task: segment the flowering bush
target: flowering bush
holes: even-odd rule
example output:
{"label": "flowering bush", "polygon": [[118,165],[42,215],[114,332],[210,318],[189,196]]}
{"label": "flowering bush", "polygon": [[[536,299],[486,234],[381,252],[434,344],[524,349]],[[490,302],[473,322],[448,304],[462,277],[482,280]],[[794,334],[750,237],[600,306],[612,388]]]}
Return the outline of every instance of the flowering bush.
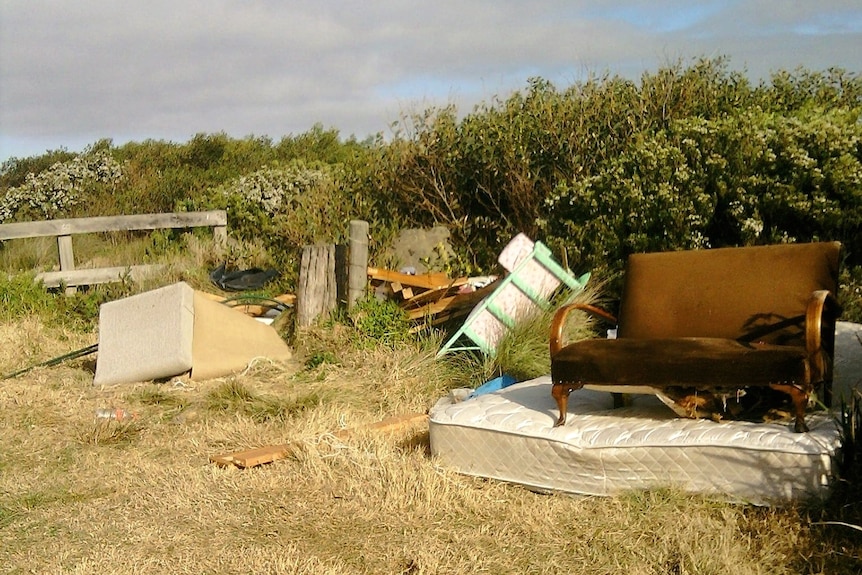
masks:
{"label": "flowering bush", "polygon": [[123,178],[122,166],[118,163],[104,150],[77,156],[69,161],[56,163],[48,169],[36,174],[28,173],[23,184],[8,189],[0,201],[0,223],[26,216],[42,219],[52,219],[64,214],[73,206],[77,204],[87,187],[93,184],[103,184],[114,185]]}
{"label": "flowering bush", "polygon": [[288,281],[296,272],[302,246],[316,243],[334,243],[342,241],[347,231],[347,222],[355,216],[353,196],[344,185],[342,167],[319,163],[309,163],[297,160],[285,165],[267,167],[234,179],[209,191],[205,202],[191,201],[184,204],[183,209],[226,209],[232,237],[249,242],[261,242],[273,257],[272,264],[278,267]]}
{"label": "flowering bush", "polygon": [[351,218],[351,205],[350,196],[341,184],[341,168],[325,164],[307,164],[302,161],[295,161],[286,166],[267,167],[233,180],[213,190],[210,195],[213,202],[227,209],[233,233],[242,239],[267,238],[268,242],[298,246],[319,242],[335,242],[343,238],[346,222]]}

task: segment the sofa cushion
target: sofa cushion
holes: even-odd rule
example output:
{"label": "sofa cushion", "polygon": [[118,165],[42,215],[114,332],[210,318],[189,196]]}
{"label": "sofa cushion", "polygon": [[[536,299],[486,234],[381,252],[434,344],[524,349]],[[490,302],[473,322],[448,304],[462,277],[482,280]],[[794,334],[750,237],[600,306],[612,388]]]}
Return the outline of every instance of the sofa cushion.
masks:
{"label": "sofa cushion", "polygon": [[725,387],[734,388],[785,382],[795,383],[805,381],[806,353],[804,348],[766,344],[748,344],[720,338],[677,338],[648,340],[628,339],[606,340],[584,340],[568,345],[554,356],[552,364],[552,381],[580,384],[603,384],[664,387],[671,386],[707,386],[711,388]]}
{"label": "sofa cushion", "polygon": [[[792,345],[804,345],[803,320],[809,298],[815,290],[837,291],[840,245],[839,241],[640,254],[634,254],[628,259],[619,317],[619,338],[711,337],[733,339],[748,338],[753,340]],[[783,329],[763,335],[763,327],[783,322],[787,324]]]}

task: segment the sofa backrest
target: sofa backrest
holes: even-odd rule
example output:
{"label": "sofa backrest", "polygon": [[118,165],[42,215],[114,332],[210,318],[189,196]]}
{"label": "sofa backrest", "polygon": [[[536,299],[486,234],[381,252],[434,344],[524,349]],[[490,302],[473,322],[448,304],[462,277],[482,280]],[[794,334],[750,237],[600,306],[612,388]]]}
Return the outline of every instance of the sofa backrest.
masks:
{"label": "sofa backrest", "polygon": [[[841,244],[837,241],[734,248],[724,248],[630,255],[627,263],[619,315],[618,337],[634,338],[715,337],[804,346],[803,321],[808,299],[815,290],[828,290],[836,294]],[[777,331],[769,331],[783,322],[788,325]]]}

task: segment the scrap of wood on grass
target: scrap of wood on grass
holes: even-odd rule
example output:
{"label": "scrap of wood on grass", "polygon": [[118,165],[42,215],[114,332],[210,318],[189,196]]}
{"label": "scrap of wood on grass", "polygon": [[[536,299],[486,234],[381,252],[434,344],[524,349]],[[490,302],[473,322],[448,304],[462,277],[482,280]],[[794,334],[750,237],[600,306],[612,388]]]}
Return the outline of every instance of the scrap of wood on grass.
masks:
{"label": "scrap of wood on grass", "polygon": [[[210,462],[222,467],[236,466],[242,468],[253,467],[283,459],[289,457],[299,445],[296,441],[282,444],[264,446],[247,450],[222,455],[210,456]],[[357,431],[364,430],[380,433],[391,434],[406,430],[427,422],[429,416],[424,413],[416,413],[391,417],[367,426],[360,427],[354,430],[348,429],[342,429],[332,434],[336,437],[344,440]]]}

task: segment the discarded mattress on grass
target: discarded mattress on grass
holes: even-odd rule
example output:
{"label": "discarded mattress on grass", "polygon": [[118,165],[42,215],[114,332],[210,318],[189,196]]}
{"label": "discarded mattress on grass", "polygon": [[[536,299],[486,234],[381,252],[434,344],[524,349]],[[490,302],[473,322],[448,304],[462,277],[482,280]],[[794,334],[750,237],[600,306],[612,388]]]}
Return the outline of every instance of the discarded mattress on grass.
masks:
{"label": "discarded mattress on grass", "polygon": [[228,375],[245,369],[253,358],[262,357],[275,361],[285,361],[291,358],[290,349],[273,328],[197,292],[183,281],[175,284],[105,304],[100,307],[98,355],[94,385],[109,385],[168,378],[188,373],[193,380],[202,380]]}
{"label": "discarded mattress on grass", "polygon": [[633,405],[614,410],[611,393],[582,389],[570,395],[568,423],[554,428],[557,413],[549,375],[475,396],[463,393],[464,401],[450,395],[439,400],[429,413],[431,451],[440,461],[465,474],[504,480],[541,491],[556,491],[592,495],[610,495],[629,490],[671,487],[730,500],[765,505],[826,498],[838,480],[842,441],[838,407],[862,393],[862,324],[838,321],[836,332],[832,411],[809,414],[810,433],[794,433],[789,422],[764,423],[681,419],[652,395],[633,396]]}
{"label": "discarded mattress on grass", "polygon": [[613,410],[611,394],[583,389],[570,396],[568,424],[553,428],[557,408],[552,398],[550,376],[545,376],[453,404],[449,397],[443,398],[431,409],[429,421],[431,452],[439,461],[464,474],[497,479],[539,490],[591,495],[611,495],[630,490],[672,487],[731,500],[760,504],[825,498],[835,480],[841,433],[835,420],[823,413],[809,416],[811,432],[795,434],[787,423],[718,422],[679,418],[653,396],[635,396],[632,406]]}

